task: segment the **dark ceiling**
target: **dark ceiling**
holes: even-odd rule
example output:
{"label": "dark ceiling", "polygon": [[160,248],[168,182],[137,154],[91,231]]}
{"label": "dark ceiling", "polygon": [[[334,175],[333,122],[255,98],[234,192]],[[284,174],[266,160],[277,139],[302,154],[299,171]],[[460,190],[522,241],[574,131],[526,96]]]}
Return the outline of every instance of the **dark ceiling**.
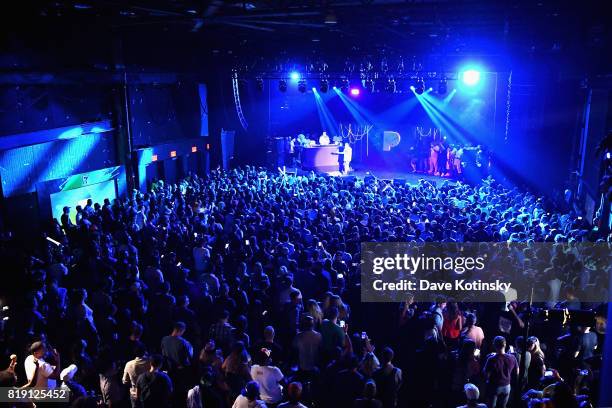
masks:
{"label": "dark ceiling", "polygon": [[[180,62],[190,69],[206,58],[222,55],[242,66],[271,68],[297,59],[303,63],[323,63],[350,58],[378,60],[388,58],[402,62],[408,67],[418,64],[439,64],[452,58],[477,57],[489,60],[498,60],[501,65],[510,57],[514,59],[539,57],[559,62],[570,61],[591,72],[606,72],[609,68],[610,30],[604,1],[583,1],[529,0],[524,1],[470,0],[460,1],[433,0],[413,1],[385,0],[291,1],[257,0],[249,2],[210,0],[118,0],[112,1],[80,0],[58,0],[52,1],[26,2],[19,14],[11,16],[6,49],[32,49],[31,61],[36,61],[36,54],[46,51],[62,56],[67,65],[124,63],[147,66]],[[40,57],[38,63],[17,63],[33,68],[40,64]],[[7,68],[7,59],[3,57],[3,67]]]}

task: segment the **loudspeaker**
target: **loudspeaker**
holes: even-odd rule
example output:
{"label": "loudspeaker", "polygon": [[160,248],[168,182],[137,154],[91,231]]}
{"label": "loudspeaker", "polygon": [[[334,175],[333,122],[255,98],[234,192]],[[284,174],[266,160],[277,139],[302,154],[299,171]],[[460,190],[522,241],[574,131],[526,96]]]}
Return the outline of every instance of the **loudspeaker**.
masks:
{"label": "loudspeaker", "polygon": [[234,153],[235,131],[230,131],[222,129],[221,132],[221,149],[222,167],[224,170],[228,170],[234,157]]}

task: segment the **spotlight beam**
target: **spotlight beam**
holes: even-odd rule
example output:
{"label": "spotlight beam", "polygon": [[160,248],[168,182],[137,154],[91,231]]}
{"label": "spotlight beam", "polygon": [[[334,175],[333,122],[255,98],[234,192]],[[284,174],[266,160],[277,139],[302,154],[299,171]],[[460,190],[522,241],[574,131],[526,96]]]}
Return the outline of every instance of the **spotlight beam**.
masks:
{"label": "spotlight beam", "polygon": [[345,95],[338,89],[333,89],[338,95],[348,110],[355,120],[361,125],[374,123],[374,121],[368,120],[372,118],[370,118],[360,112],[360,109],[358,109],[358,104],[349,98]]}
{"label": "spotlight beam", "polygon": [[324,100],[317,90],[313,87],[313,93],[322,130],[329,132],[335,132],[338,128],[337,122],[330,111],[327,107]]}
{"label": "spotlight beam", "polygon": [[439,102],[429,96],[424,96],[423,99],[424,103],[427,104],[429,109],[432,114],[436,115],[439,120],[445,124],[446,129],[450,131],[455,136],[464,143],[466,142],[474,144],[482,144],[482,142],[475,134],[458,123],[449,113],[444,111],[443,106],[439,104]]}

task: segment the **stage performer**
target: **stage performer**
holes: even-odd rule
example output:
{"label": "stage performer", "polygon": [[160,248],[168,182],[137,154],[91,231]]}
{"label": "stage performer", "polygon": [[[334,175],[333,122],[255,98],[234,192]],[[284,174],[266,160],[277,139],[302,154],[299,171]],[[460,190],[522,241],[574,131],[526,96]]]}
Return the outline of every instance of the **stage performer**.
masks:
{"label": "stage performer", "polygon": [[446,144],[446,139],[445,137],[441,137],[439,141],[440,150],[438,155],[437,172],[438,175],[442,176],[446,173],[447,165],[447,151],[448,147]]}
{"label": "stage performer", "polygon": [[319,139],[319,145],[329,145],[330,143],[330,139],[325,130],[323,132]]}
{"label": "stage performer", "polygon": [[452,176],[453,174],[454,156],[456,152],[456,147],[455,149],[454,145],[449,145],[446,151],[446,176]]}
{"label": "stage performer", "polygon": [[461,177],[462,173],[462,163],[461,165],[462,157],[464,152],[462,147],[459,146],[456,150],[455,155],[454,153],[453,167],[455,174],[457,177]]}
{"label": "stage performer", "polygon": [[430,152],[429,166],[428,173],[430,174],[439,175],[438,162],[439,157],[441,150],[440,142],[436,136],[434,136],[431,143]]}
{"label": "stage performer", "polygon": [[350,171],[350,163],[352,159],[352,149],[349,143],[345,142],[346,143],[338,145],[338,151],[332,154],[338,155],[339,170],[340,174],[348,174]]}

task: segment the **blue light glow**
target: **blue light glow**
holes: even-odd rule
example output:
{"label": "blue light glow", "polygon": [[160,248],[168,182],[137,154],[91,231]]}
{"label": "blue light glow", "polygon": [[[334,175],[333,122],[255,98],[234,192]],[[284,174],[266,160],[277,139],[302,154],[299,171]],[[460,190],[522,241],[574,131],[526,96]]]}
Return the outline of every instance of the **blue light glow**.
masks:
{"label": "blue light glow", "polygon": [[469,86],[473,86],[477,85],[480,80],[480,72],[474,69],[468,69],[462,73],[461,78],[464,84]]}
{"label": "blue light glow", "polygon": [[70,139],[78,137],[82,135],[83,133],[83,128],[80,126],[76,126],[78,127],[71,128],[62,132],[58,137],[58,139]]}
{"label": "blue light glow", "polygon": [[294,81],[298,81],[300,78],[300,74],[298,72],[294,71],[290,73],[290,79]]}

